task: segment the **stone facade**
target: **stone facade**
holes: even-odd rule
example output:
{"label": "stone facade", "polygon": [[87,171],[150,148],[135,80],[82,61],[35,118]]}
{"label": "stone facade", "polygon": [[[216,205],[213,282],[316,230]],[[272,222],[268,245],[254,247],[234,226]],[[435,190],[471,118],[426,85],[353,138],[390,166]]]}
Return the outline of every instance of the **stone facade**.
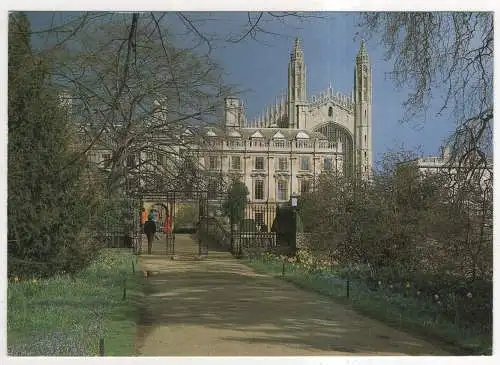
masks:
{"label": "stone facade", "polygon": [[331,87],[325,92],[307,99],[306,78],[306,67],[300,42],[297,37],[290,59],[288,69],[288,93],[284,95],[272,106],[267,106],[259,117],[254,120],[246,120],[244,107],[238,98],[225,98],[224,127],[207,129],[202,148],[203,153],[200,162],[207,171],[217,172],[223,176],[238,175],[249,189],[251,202],[288,202],[292,193],[300,194],[313,189],[316,178],[324,171],[335,171],[341,173],[360,173],[363,178],[369,178],[372,167],[372,86],[371,69],[364,41],[355,60],[354,83],[351,95],[335,94]]}
{"label": "stone facade", "polygon": [[[451,151],[449,146],[444,146],[441,151],[441,156],[435,156],[423,157],[412,161],[417,167],[420,172],[424,175],[439,173],[445,173],[451,177],[450,183],[458,178],[463,179],[466,177],[472,181],[475,181],[483,189],[491,188],[493,180],[493,160],[489,161],[487,167],[482,166],[475,169],[472,169],[470,165],[465,162],[462,166],[459,166],[458,162],[452,162],[451,157]],[[467,172],[466,176],[457,173],[459,169]]]}
{"label": "stone facade", "polygon": [[[148,172],[176,169],[176,157],[188,153],[212,176],[207,183],[209,191],[216,189],[217,179],[228,181],[230,177],[238,176],[247,185],[252,203],[279,203],[289,201],[291,195],[313,190],[316,179],[322,172],[329,171],[349,174],[358,173],[364,178],[369,178],[372,166],[372,72],[365,46],[363,41],[354,62],[354,80],[352,92],[346,95],[334,91],[330,86],[326,91],[311,97],[307,96],[307,79],[304,56],[300,42],[297,38],[290,56],[288,68],[288,91],[272,106],[266,106],[260,116],[253,120],[247,120],[242,102],[238,98],[229,97],[224,100],[224,116],[220,126],[207,128],[200,139],[199,131],[186,130],[181,138],[185,142],[183,146],[173,146],[170,140],[157,136],[149,141],[154,148],[142,151],[139,156],[127,156],[127,167],[139,166],[139,186],[156,185],[147,181]],[[89,155],[91,161],[103,168],[111,156],[110,150],[94,148]],[[155,102],[153,113],[158,113],[159,102]],[[178,182],[172,182],[170,188],[177,188]]]}

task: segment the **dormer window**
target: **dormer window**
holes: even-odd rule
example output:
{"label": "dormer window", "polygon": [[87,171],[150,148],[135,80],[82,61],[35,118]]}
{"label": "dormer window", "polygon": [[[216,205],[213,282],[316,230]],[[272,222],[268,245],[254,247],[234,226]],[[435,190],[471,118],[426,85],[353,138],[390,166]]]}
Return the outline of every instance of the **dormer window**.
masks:
{"label": "dormer window", "polygon": [[284,139],[276,139],[274,140],[273,141],[273,146],[276,147],[280,148],[284,148],[286,144],[286,140]]}
{"label": "dormer window", "polygon": [[282,131],[277,131],[272,138],[274,147],[282,148],[286,147],[286,141],[285,136],[280,132]]}
{"label": "dormer window", "polygon": [[251,146],[256,147],[265,147],[266,145],[265,139],[263,138],[251,138]]}
{"label": "dormer window", "polygon": [[308,139],[310,138],[308,134],[303,131],[301,131],[297,133],[296,138],[299,139]]}
{"label": "dormer window", "polygon": [[261,132],[257,130],[257,131],[252,134],[250,138],[252,139],[259,138],[264,138],[264,136]]}
{"label": "dormer window", "polygon": [[308,134],[302,131],[300,131],[296,136],[296,144],[297,148],[312,148],[312,143],[309,138],[310,138]]}
{"label": "dormer window", "polygon": [[256,147],[263,147],[267,144],[265,142],[264,135],[258,130],[252,134],[250,138],[251,144],[251,146]]}

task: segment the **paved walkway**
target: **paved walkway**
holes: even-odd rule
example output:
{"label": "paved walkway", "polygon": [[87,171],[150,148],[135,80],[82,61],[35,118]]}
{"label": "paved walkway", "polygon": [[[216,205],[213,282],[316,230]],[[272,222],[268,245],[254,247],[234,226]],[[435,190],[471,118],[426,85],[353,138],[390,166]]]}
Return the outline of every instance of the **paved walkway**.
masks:
{"label": "paved walkway", "polygon": [[437,347],[358,314],[346,307],[335,303],[317,294],[302,290],[287,282],[265,275],[260,275],[232,258],[228,252],[210,252],[206,260],[197,260],[198,246],[188,235],[178,235],[176,241],[178,260],[171,260],[164,255],[153,255],[163,251],[164,244],[156,242],[152,255],[143,255],[140,260],[142,268],[151,272],[148,292],[144,298],[144,311],[137,335],[137,354],[145,356],[236,356],[379,355],[448,355]]}

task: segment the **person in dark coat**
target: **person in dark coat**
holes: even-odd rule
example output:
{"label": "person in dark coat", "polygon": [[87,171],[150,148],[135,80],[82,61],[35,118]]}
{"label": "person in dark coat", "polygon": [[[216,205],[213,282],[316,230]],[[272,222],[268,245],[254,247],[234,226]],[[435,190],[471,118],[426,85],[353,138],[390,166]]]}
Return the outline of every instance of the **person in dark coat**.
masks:
{"label": "person in dark coat", "polygon": [[146,234],[148,242],[148,254],[151,254],[153,240],[156,233],[157,227],[156,229],[156,224],[153,219],[153,214],[150,213],[147,220],[144,225],[144,233]]}

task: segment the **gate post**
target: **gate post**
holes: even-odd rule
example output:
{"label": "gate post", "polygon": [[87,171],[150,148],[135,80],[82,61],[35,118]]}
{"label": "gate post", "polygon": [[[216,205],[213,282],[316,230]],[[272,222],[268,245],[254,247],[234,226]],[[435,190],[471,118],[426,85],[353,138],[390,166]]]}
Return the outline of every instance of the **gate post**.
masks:
{"label": "gate post", "polygon": [[234,229],[233,216],[231,213],[230,220],[230,250],[231,254],[234,254]]}
{"label": "gate post", "polygon": [[170,252],[169,251],[169,233],[167,232],[164,233],[165,238],[166,250],[166,255],[168,256]]}
{"label": "gate post", "polygon": [[296,194],[297,193],[293,192],[291,197],[292,217],[292,225],[293,229],[291,238],[292,238],[291,242],[291,246],[293,254],[295,255],[296,251],[296,247],[297,227],[297,214],[296,210],[297,206],[297,199]]}

